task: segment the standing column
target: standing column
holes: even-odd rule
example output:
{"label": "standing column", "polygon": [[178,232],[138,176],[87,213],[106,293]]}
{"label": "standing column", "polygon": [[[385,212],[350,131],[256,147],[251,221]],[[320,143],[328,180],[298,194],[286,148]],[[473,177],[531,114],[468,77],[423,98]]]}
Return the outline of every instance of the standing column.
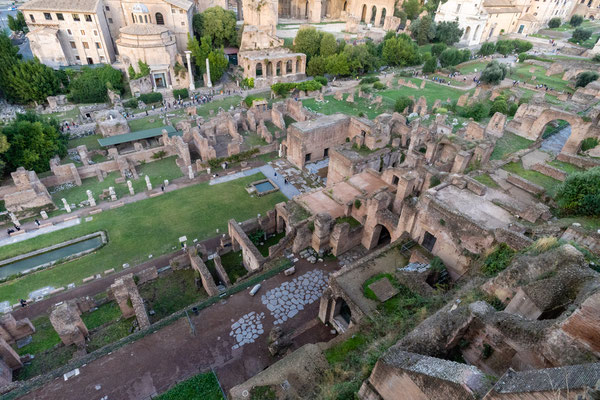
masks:
{"label": "standing column", "polygon": [[206,78],[207,76],[206,82],[206,86],[210,88],[212,85],[210,75],[210,69],[209,62],[208,58],[205,59],[206,63]]}
{"label": "standing column", "polygon": [[191,51],[187,50],[189,51],[185,51],[186,58],[187,62],[187,66],[189,75],[189,90],[194,92],[195,88],[194,77],[191,66],[191,58],[190,60]]}

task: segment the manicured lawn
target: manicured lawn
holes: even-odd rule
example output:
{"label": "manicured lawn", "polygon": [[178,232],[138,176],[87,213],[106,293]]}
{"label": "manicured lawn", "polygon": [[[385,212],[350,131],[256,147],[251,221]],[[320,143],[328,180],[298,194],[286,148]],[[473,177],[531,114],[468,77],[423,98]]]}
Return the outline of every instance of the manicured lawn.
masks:
{"label": "manicured lawn", "polygon": [[491,188],[499,188],[500,186],[487,174],[484,174],[474,177],[474,179],[483,184]]}
{"label": "manicured lawn", "polygon": [[154,400],[225,400],[216,376],[211,372],[201,374],[197,375],[176,385],[166,392],[154,398]]}
{"label": "manicured lawn", "polygon": [[533,141],[527,139],[509,132],[505,132],[503,136],[497,140],[494,150],[491,156],[491,160],[499,160],[505,158],[509,155],[518,151],[529,147],[533,142]]}
{"label": "manicured lawn", "polygon": [[554,160],[549,162],[548,163],[548,164],[557,168],[569,174],[577,172],[581,172],[584,170],[572,164],[564,162],[558,160]]}
{"label": "manicured lawn", "polygon": [[168,273],[161,274],[158,279],[145,283],[139,287],[140,294],[146,302],[147,311],[154,310],[155,314],[149,316],[152,323],[161,319],[187,306],[204,298],[208,297],[206,293],[203,289],[197,289],[195,283],[196,272],[192,269],[187,269],[183,270],[179,270]]}
{"label": "manicured lawn", "polygon": [[69,140],[68,145],[67,143],[68,148],[75,148],[81,145],[86,145],[87,149],[90,150],[100,149],[101,147],[99,143],[98,144],[98,139],[102,138],[102,136],[98,134],[94,134],[96,135],[91,135]]}
{"label": "manicured lawn", "polygon": [[[514,69],[509,78],[515,80],[519,80],[522,82],[526,82],[534,85],[539,84],[545,84],[549,87],[558,91],[563,91],[569,93],[574,92],[573,88],[569,87],[569,81],[563,81],[562,78],[563,73],[549,76],[545,76],[546,70],[545,68],[528,64],[519,64],[516,69]],[[529,72],[532,67],[536,71],[532,73]],[[533,76],[535,76],[536,80],[532,80]]]}
{"label": "manicured lawn", "polygon": [[[115,171],[108,174],[102,183],[96,177],[83,179],[81,186],[75,186],[53,193],[53,188],[49,189],[52,194],[53,201],[60,207],[62,207],[62,198],[65,198],[69,204],[78,204],[83,201],[87,200],[87,190],[91,190],[97,203],[101,202],[99,195],[106,189],[113,186],[118,199],[124,196],[129,196],[129,191],[127,183],[115,183],[115,180],[121,177],[120,171]],[[158,187],[166,179],[171,181],[184,175],[176,164],[176,156],[166,158],[137,166],[137,168],[140,178],[132,181],[133,186],[135,193],[147,190],[144,175],[149,175],[153,187]]]}
{"label": "manicured lawn", "polygon": [[24,298],[33,290],[48,286],[60,287],[72,282],[81,283],[81,279],[111,268],[121,269],[124,262],[133,265],[148,260],[149,255],[157,256],[171,252],[179,247],[178,238],[185,235],[191,240],[196,239],[201,240],[215,236],[217,227],[222,233],[226,231],[227,221],[232,218],[242,221],[272,209],[275,204],[288,200],[279,192],[260,197],[252,197],[245,191],[245,186],[254,181],[265,178],[263,174],[256,174],[251,176],[215,185],[204,183],[181,189],[94,215],[92,221],[51,233],[18,243],[2,247],[2,258],[7,258],[101,230],[106,231],[109,239],[107,245],[95,252],[86,256],[0,285],[0,301],[7,300],[14,302],[20,298]]}
{"label": "manicured lawn", "polygon": [[109,302],[102,305],[93,311],[87,312],[82,314],[81,317],[88,330],[92,330],[97,328],[109,322],[114,321],[121,317],[122,315],[121,311],[118,305],[114,302]]}
{"label": "manicured lawn", "polygon": [[502,168],[507,171],[515,174],[525,179],[546,189],[547,194],[554,198],[559,185],[562,183],[557,180],[533,170],[527,170],[523,167],[521,163],[510,163],[506,165]]}
{"label": "manicured lawn", "polygon": [[165,125],[162,120],[162,119],[158,114],[134,120],[129,120],[128,122],[130,129],[132,132],[144,130],[161,127]]}
{"label": "manicured lawn", "polygon": [[461,73],[462,74],[469,74],[475,72],[476,69],[478,73],[482,71],[488,63],[488,61],[475,61],[473,62],[469,62],[461,64],[456,67]]}

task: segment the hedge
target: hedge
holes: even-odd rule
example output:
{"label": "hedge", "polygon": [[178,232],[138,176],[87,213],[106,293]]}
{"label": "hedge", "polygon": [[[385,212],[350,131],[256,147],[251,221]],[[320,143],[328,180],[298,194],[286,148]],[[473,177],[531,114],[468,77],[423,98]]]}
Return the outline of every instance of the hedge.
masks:
{"label": "hedge", "polygon": [[179,97],[181,97],[181,99],[186,99],[189,97],[189,93],[187,89],[185,88],[181,89],[179,89],[173,90],[173,97],[177,100],[179,100]]}
{"label": "hedge", "polygon": [[158,92],[150,92],[152,93],[141,94],[138,99],[138,100],[143,102],[146,104],[161,102],[162,102],[163,98],[162,94]]}

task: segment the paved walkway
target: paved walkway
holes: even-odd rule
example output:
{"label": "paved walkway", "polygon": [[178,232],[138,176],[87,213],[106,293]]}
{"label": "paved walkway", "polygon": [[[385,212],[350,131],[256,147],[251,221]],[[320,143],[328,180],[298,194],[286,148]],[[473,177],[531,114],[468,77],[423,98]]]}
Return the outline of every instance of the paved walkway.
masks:
{"label": "paved walkway", "polygon": [[278,185],[280,190],[288,199],[292,199],[295,196],[301,193],[295,186],[290,183],[285,184],[284,178],[281,174],[277,174],[275,170],[271,165],[267,164],[259,167],[229,175],[218,177],[211,180],[209,184],[213,185],[231,181],[244,177],[253,175],[261,171],[266,177],[270,179]]}
{"label": "paved walkway", "polygon": [[[281,273],[263,282],[258,295],[253,297],[245,290],[201,311],[198,316],[190,315],[191,326],[186,317],[156,332],[81,367],[80,374],[67,380],[56,379],[21,398],[25,399],[48,400],[78,400],[85,399],[134,400],[147,399],[166,390],[177,382],[209,369],[214,369],[225,391],[253,376],[278,360],[268,354],[267,341],[269,331],[278,323],[287,335],[292,332],[303,332],[294,338],[293,349],[310,342],[328,341],[333,337],[325,325],[315,322],[319,307],[318,297],[322,291],[322,276],[335,270],[338,266],[331,263],[311,264],[302,259],[296,264],[297,272],[288,278]],[[303,308],[283,322],[281,310],[266,306],[264,300],[270,296],[280,294],[292,284],[299,285],[312,294],[303,303]],[[243,321],[252,321],[257,337],[248,341],[239,339],[236,332]]]}
{"label": "paved walkway", "polygon": [[34,224],[37,229],[28,231],[22,234],[14,236],[7,236],[6,234],[4,238],[0,239],[0,247],[2,246],[19,242],[41,235],[77,225],[81,223],[81,218],[76,218],[66,221],[60,222],[51,226],[48,226],[39,228]]}

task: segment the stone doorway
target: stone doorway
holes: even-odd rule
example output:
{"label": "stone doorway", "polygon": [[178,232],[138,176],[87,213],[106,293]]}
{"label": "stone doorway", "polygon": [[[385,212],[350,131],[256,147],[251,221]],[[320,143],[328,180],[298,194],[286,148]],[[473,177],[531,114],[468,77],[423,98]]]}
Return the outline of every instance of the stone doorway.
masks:
{"label": "stone doorway", "polygon": [[340,334],[344,332],[349,328],[352,314],[350,308],[346,302],[343,298],[337,298],[335,301],[334,314],[333,312],[332,325],[338,332]]}
{"label": "stone doorway", "polygon": [[422,243],[422,246],[426,249],[431,252],[433,252],[433,249],[437,240],[435,236],[428,232],[425,232]]}
{"label": "stone doorway", "polygon": [[561,119],[557,119],[547,123],[543,129],[542,138],[542,142],[540,150],[555,154],[559,154],[571,135],[572,129],[570,124],[566,121]]}

